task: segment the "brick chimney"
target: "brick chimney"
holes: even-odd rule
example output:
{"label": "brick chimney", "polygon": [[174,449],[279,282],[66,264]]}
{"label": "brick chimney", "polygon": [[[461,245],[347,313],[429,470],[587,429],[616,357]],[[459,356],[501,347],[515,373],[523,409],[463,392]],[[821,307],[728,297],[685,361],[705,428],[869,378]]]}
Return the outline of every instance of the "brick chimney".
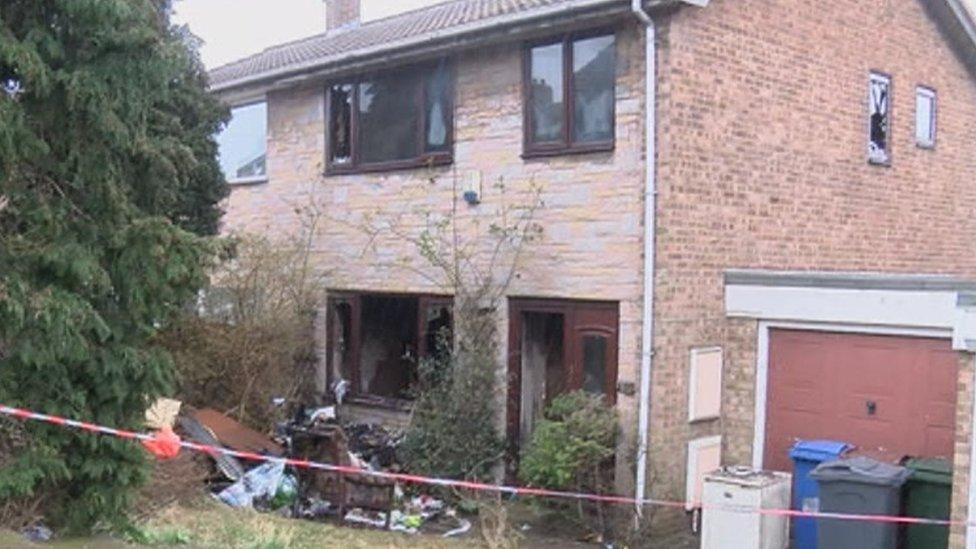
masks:
{"label": "brick chimney", "polygon": [[332,31],[341,28],[349,27],[357,25],[360,21],[361,13],[361,0],[324,0],[326,5],[326,31]]}

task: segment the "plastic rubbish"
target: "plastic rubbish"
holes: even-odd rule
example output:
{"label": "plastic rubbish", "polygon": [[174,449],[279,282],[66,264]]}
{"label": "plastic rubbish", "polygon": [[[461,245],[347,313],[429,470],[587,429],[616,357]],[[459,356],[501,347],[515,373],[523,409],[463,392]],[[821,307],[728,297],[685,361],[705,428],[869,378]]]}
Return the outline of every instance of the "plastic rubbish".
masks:
{"label": "plastic rubbish", "polygon": [[37,524],[26,528],[21,531],[22,536],[27,540],[31,542],[49,542],[53,535],[52,530],[41,524]]}
{"label": "plastic rubbish", "polygon": [[371,516],[365,513],[363,510],[357,508],[351,510],[344,515],[344,520],[352,523],[368,525],[377,528],[385,528],[387,524],[387,518],[384,513],[376,513]]}
{"label": "plastic rubbish", "polygon": [[175,434],[170,426],[164,425],[158,432],[154,434],[152,439],[142,441],[142,445],[152,454],[158,458],[164,460],[172,459],[179,455],[181,448],[181,441],[179,436]]}
{"label": "plastic rubbish", "polygon": [[472,527],[472,523],[466,519],[458,518],[458,527],[449,531],[444,533],[442,536],[446,538],[459,536],[464,534],[470,531]]}
{"label": "plastic rubbish", "polygon": [[262,498],[272,498],[277,492],[281,484],[285,465],[279,462],[268,462],[249,471],[238,481],[218,494],[217,498],[228,505],[235,507],[253,507],[255,499]]}
{"label": "plastic rubbish", "polygon": [[320,421],[328,421],[335,420],[337,417],[335,406],[327,406],[325,407],[317,408],[310,413],[309,420],[313,423]]}

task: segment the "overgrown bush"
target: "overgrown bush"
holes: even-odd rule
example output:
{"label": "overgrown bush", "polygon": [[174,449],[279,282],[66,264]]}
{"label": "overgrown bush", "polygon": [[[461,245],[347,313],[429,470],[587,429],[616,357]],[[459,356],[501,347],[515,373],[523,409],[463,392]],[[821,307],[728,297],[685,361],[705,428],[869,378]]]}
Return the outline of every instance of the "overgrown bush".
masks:
{"label": "overgrown bush", "polygon": [[524,481],[534,486],[562,490],[568,489],[605,490],[611,482],[605,467],[615,453],[618,425],[615,409],[607,405],[604,397],[577,391],[557,396],[546,409],[543,417],[536,426],[528,447],[523,454],[520,466],[520,475]]}
{"label": "overgrown bush", "polygon": [[[411,421],[401,448],[402,457],[412,472],[433,476],[461,479],[489,479],[494,466],[503,455],[504,443],[498,433],[496,424],[497,412],[492,389],[495,385],[496,360],[493,341],[491,337],[455,347],[443,336],[439,342],[440,352],[420,363],[419,373],[420,381],[416,389],[416,400]],[[488,316],[480,321],[489,325],[493,320]]]}
{"label": "overgrown bush", "polygon": [[232,257],[219,266],[213,276],[213,286],[194,311],[188,313],[160,338],[174,357],[180,398],[190,405],[219,409],[260,430],[266,429],[272,420],[271,400],[277,397],[302,400],[314,390],[315,358],[313,323],[319,288],[318,277],[309,265],[308,239],[280,242],[257,236],[235,238]]}
{"label": "overgrown bush", "polygon": [[[544,412],[544,417],[537,424],[520,463],[520,478],[529,485],[556,490],[569,490],[587,493],[606,493],[612,489],[613,481],[612,469],[618,433],[618,421],[615,409],[607,404],[604,397],[577,391],[555,397]],[[595,521],[591,520],[592,515],[585,511],[583,503],[579,502],[577,509],[580,521],[608,536],[610,526],[604,504],[595,504]]]}

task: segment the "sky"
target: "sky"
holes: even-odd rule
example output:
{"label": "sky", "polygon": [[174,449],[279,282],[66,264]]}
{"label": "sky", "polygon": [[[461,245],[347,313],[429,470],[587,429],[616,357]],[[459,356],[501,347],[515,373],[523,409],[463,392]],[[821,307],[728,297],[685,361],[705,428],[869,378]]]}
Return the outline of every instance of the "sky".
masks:
{"label": "sky", "polygon": [[[211,68],[257,53],[270,46],[320,33],[325,30],[325,3],[321,0],[176,0],[175,5],[175,21],[189,25],[191,31],[205,42],[200,51],[205,65]],[[362,19],[368,21],[444,1],[440,0],[363,0]]]}

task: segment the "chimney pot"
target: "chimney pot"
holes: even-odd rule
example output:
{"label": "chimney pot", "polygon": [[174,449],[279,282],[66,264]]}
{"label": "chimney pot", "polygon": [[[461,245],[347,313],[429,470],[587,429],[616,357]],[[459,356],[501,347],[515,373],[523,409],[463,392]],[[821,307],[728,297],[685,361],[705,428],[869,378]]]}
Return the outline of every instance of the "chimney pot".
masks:
{"label": "chimney pot", "polygon": [[324,0],[326,5],[326,30],[331,31],[342,28],[354,26],[359,24],[361,15],[361,0]]}

